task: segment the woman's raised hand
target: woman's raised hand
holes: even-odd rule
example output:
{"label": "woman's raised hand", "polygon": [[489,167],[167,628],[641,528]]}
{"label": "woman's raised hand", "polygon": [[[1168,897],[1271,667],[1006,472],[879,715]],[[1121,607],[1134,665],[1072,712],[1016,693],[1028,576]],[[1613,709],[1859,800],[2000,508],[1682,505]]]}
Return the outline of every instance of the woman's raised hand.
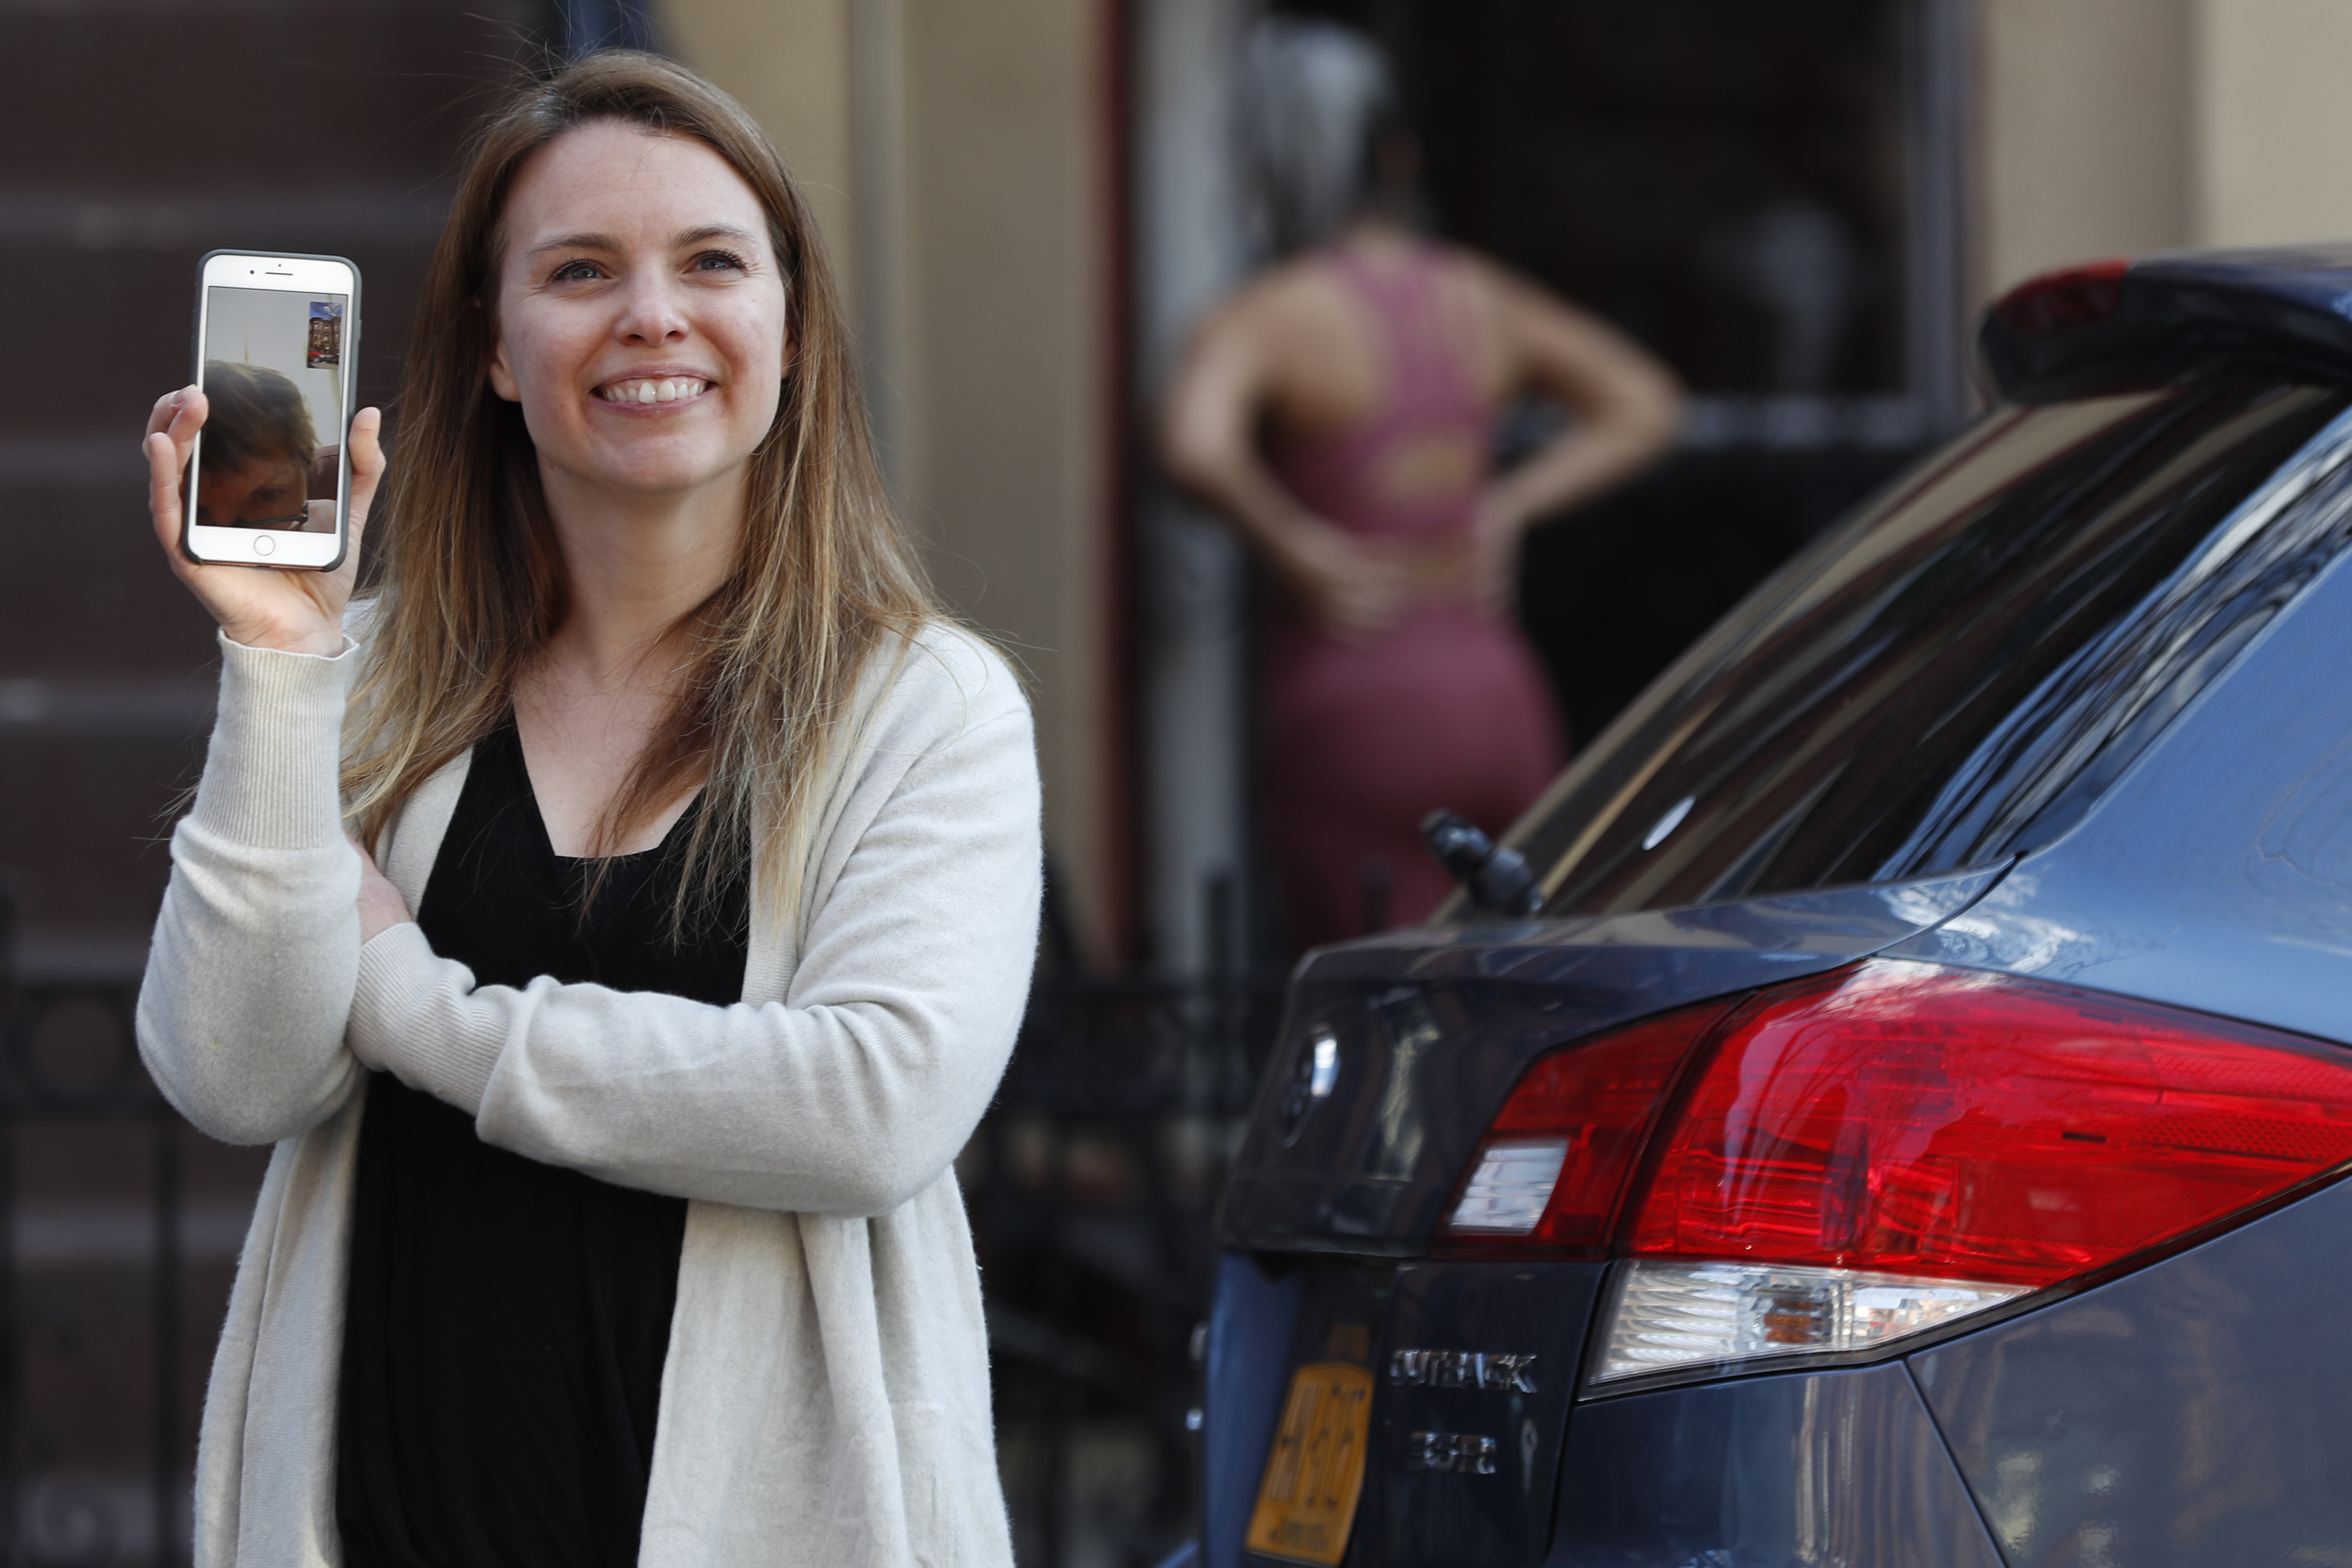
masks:
{"label": "woman's raised hand", "polygon": [[192,563],[181,551],[183,476],[209,407],[205,394],[192,385],[159,399],[148,423],[143,447],[150,470],[150,506],[153,525],[170,567],[202,602],[231,640],[251,647],[332,657],[343,648],[342,616],[354,584],[365,520],[385,465],[380,444],[380,411],[362,408],[352,420],[348,436],[352,472],[350,541],[341,566],[331,572]]}
{"label": "woman's raised hand", "polygon": [[1517,612],[1519,552],[1529,522],[1522,505],[1500,487],[1490,487],[1478,503],[1465,560],[1465,597],[1494,621],[1506,621]]}
{"label": "woman's raised hand", "polygon": [[1416,587],[1403,563],[1366,545],[1339,528],[1318,521],[1296,524],[1285,531],[1269,552],[1276,568],[1319,626],[1336,640],[1354,644],[1368,643],[1391,630],[1412,607]]}

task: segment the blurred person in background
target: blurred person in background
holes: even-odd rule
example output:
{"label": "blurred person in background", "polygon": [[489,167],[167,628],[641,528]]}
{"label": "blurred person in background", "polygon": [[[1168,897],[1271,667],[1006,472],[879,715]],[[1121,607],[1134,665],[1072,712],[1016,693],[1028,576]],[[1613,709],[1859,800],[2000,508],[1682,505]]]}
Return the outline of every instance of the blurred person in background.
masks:
{"label": "blurred person in background", "polygon": [[[1568,751],[1546,676],[1513,614],[1517,549],[1527,528],[1625,481],[1666,451],[1679,425],[1681,392],[1673,374],[1624,335],[1487,258],[1430,239],[1415,226],[1420,147],[1398,115],[1386,61],[1362,36],[1333,24],[1271,18],[1252,35],[1245,87],[1268,237],[1281,259],[1205,320],[1176,374],[1165,409],[1162,449],[1172,476],[1236,526],[1271,578],[1256,695],[1264,829],[1271,838],[1294,951],[1425,918],[1450,889],[1448,875],[1420,842],[1419,820],[1442,805],[1497,834],[1538,796]],[[1558,401],[1571,415],[1563,433],[1507,470],[1496,467],[1499,416],[1527,396]]]}

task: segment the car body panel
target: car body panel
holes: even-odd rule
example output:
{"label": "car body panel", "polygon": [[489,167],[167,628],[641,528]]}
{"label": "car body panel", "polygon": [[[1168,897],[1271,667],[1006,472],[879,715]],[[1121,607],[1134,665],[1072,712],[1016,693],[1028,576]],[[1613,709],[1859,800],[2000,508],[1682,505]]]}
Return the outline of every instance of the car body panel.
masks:
{"label": "car body panel", "polygon": [[2184,1252],[2097,1289],[1915,1354],[1909,1364],[1959,1468],[2013,1568],[2111,1562],[2140,1568],[2352,1563],[2352,1489],[2344,1479],[2351,1458],[2352,1359],[2342,1352],[2344,1303],[2352,1298],[2352,1184],[2337,1184]]}
{"label": "car body panel", "polygon": [[[1823,889],[1701,908],[1559,921],[1410,931],[1323,951],[1308,958],[1294,982],[1290,1013],[1223,1200],[1219,1239],[1229,1249],[1320,1250],[1403,1257],[1424,1251],[1463,1167],[1527,1063],[1566,1042],[1643,1016],[1832,969],[1912,937],[1968,908],[2000,879],[2001,867],[1887,886]],[[1338,1071],[1327,1099],[1290,1126],[1284,1109],[1309,1065],[1310,1036],[1327,1026],[1339,1043]]]}
{"label": "car body panel", "polygon": [[1558,1521],[1546,1568],[1778,1568],[1787,1563],[1849,1564],[1855,1568],[2000,1568],[2001,1562],[1906,1368],[1899,1364],[1774,1376],[1643,1394],[1580,1406],[1571,1422],[1560,1485]]}

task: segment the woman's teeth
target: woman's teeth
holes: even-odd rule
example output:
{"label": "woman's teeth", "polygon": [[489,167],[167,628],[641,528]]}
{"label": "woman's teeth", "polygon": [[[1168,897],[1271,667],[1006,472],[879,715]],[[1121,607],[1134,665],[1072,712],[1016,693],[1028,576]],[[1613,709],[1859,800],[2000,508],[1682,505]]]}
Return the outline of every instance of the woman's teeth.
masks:
{"label": "woman's teeth", "polygon": [[673,402],[699,395],[709,386],[706,381],[694,378],[673,378],[658,380],[644,380],[612,384],[599,389],[599,395],[608,401],[646,404]]}

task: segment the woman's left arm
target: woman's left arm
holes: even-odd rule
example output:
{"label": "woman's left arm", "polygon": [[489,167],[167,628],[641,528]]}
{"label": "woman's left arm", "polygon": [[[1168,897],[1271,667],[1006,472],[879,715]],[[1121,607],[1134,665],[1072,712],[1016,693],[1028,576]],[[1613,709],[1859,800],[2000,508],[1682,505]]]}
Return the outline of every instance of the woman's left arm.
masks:
{"label": "woman's left arm", "polygon": [[471,1113],[485,1142],[629,1186],[751,1206],[852,1216],[888,1212],[934,1183],[969,1138],[1007,1061],[1028,994],[1042,882],[1038,784],[1029,712],[1004,665],[983,655],[961,668],[987,677],[983,691],[925,707],[936,719],[884,726],[847,815],[868,816],[804,934],[788,1001],[726,1006],[541,978],[522,988],[476,985],[465,966],[436,955],[413,922],[385,930],[364,947],[350,1041],[360,1058]]}
{"label": "woman's left arm", "polygon": [[1522,537],[1536,523],[1599,496],[1643,470],[1668,450],[1681,425],[1683,391],[1671,371],[1628,335],[1485,258],[1465,257],[1503,354],[1508,395],[1533,393],[1565,404],[1575,418],[1559,436],[1494,479],[1481,499],[1474,531],[1473,589],[1495,614],[1507,614],[1516,588],[1516,563]]}
{"label": "woman's left arm", "polygon": [[1668,450],[1681,425],[1684,400],[1679,382],[1664,363],[1618,329],[1498,266],[1475,258],[1469,261],[1502,341],[1512,390],[1555,399],[1571,408],[1575,421],[1562,435],[1496,479],[1487,501],[1522,525],[1593,498],[1642,470]]}

